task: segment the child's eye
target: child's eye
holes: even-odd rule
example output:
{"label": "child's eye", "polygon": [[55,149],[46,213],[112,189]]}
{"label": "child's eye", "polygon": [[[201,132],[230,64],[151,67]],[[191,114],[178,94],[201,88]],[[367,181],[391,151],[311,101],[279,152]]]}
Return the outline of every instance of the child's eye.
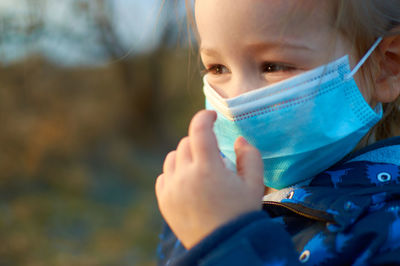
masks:
{"label": "child's eye", "polygon": [[215,75],[219,75],[229,73],[229,71],[224,65],[216,64],[211,66],[206,69],[205,68],[204,74],[205,74],[209,73]]}
{"label": "child's eye", "polygon": [[292,66],[282,64],[278,63],[264,63],[262,67],[262,71],[265,73],[283,72],[290,71],[294,71],[296,68]]}

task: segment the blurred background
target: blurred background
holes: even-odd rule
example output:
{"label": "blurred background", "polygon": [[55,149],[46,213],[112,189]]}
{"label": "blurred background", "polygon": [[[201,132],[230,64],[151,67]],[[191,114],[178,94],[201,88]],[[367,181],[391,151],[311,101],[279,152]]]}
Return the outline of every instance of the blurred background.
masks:
{"label": "blurred background", "polygon": [[155,265],[156,247],[161,227],[161,219],[154,194],[154,181],[161,172],[163,159],[168,152],[175,148],[180,138],[186,135],[187,126],[193,114],[203,106],[198,58],[195,49],[189,49],[184,5],[183,1],[167,0],[163,7],[160,0],[0,0],[0,241],[0,265]]}

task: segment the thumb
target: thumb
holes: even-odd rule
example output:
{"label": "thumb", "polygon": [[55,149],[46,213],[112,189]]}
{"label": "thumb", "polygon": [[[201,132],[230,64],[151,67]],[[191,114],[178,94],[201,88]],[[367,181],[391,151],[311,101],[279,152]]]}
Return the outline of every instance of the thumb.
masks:
{"label": "thumb", "polygon": [[254,147],[247,142],[242,136],[236,139],[234,146],[236,156],[237,174],[243,178],[245,182],[249,182],[257,187],[264,187],[263,182],[263,163],[259,151]]}

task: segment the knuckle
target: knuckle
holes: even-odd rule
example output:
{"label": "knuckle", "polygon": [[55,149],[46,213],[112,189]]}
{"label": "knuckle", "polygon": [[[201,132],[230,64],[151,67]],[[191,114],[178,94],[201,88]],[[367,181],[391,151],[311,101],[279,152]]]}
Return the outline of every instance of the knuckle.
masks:
{"label": "knuckle", "polygon": [[159,195],[163,181],[165,180],[163,180],[164,178],[164,174],[162,174],[158,176],[155,182],[155,188],[156,196],[159,197]]}
{"label": "knuckle", "polygon": [[167,155],[165,160],[166,160],[170,159],[175,156],[176,152],[176,150],[172,150],[174,151],[170,151]]}
{"label": "knuckle", "polygon": [[206,177],[211,175],[213,171],[212,170],[212,163],[205,161],[203,162],[197,162],[194,166],[195,170],[198,174],[199,176]]}
{"label": "knuckle", "polygon": [[168,166],[172,164],[175,159],[176,153],[175,149],[174,151],[169,152],[166,157],[164,161],[163,167],[163,171],[165,171]]}
{"label": "knuckle", "polygon": [[188,136],[187,136],[183,138],[182,138],[179,143],[178,146],[177,150],[178,148],[178,150],[181,149],[181,148],[186,146],[189,145],[190,140]]}
{"label": "knuckle", "polygon": [[170,161],[174,159],[176,155],[176,151],[175,150],[170,152],[169,152],[166,157],[164,163],[166,164]]}

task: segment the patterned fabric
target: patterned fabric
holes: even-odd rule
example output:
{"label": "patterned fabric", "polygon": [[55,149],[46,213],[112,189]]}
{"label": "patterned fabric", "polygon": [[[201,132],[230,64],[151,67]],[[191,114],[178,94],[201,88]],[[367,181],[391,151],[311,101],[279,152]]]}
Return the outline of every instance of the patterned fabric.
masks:
{"label": "patterned fabric", "polygon": [[280,191],[275,195],[264,197],[263,210],[246,214],[219,228],[190,250],[186,250],[179,242],[169,228],[165,225],[158,251],[159,265],[362,265],[400,265],[400,136],[370,146],[343,160],[334,166],[318,175],[307,185],[294,187]]}

